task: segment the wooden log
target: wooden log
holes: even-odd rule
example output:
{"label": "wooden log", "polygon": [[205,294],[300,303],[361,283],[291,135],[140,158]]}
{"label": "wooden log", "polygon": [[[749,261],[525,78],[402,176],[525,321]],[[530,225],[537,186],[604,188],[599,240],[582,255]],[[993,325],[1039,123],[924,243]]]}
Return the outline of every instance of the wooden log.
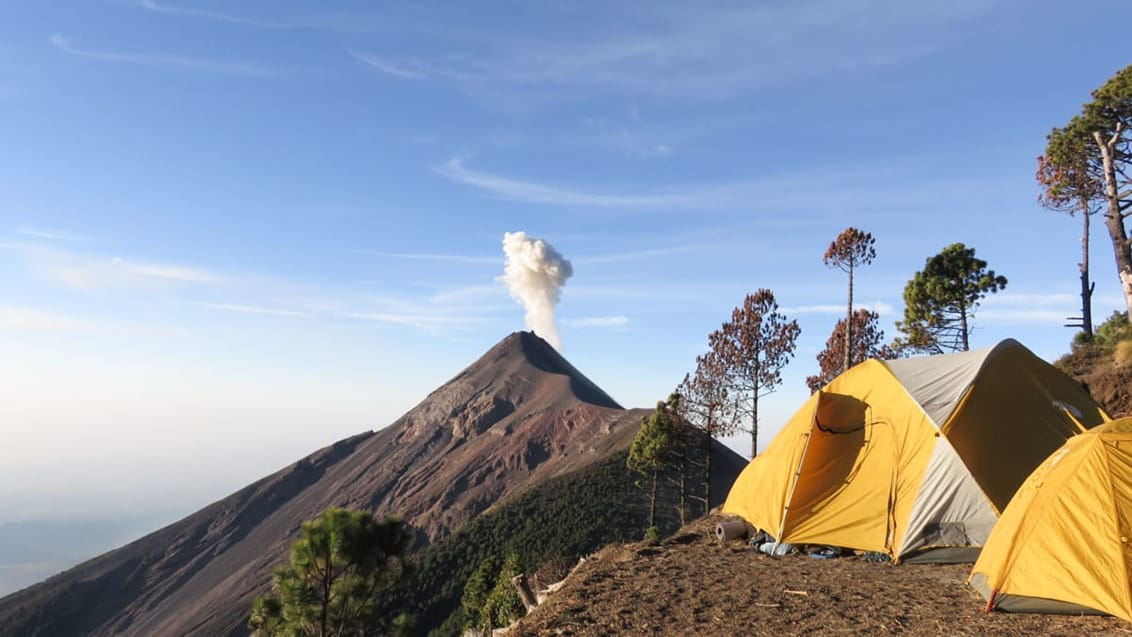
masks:
{"label": "wooden log", "polygon": [[745,538],[748,532],[747,526],[744,520],[737,518],[724,520],[717,524],[715,531],[716,539],[722,542]]}

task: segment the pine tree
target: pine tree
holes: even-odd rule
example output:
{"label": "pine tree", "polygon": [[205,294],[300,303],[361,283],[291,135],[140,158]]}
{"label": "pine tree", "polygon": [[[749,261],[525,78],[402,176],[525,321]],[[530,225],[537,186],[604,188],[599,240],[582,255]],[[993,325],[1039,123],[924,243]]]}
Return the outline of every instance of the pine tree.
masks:
{"label": "pine tree", "polygon": [[407,567],[403,557],[413,538],[401,519],[388,517],[379,522],[370,513],[331,507],[315,519],[302,524],[300,538],[293,543],[289,565],[275,570],[271,592],[254,600],[248,625],[256,636],[319,637],[355,635],[364,631],[372,621],[378,594],[400,583],[407,574]]}
{"label": "pine tree", "polygon": [[905,308],[903,321],[897,323],[897,327],[905,336],[897,341],[900,348],[936,354],[948,351],[969,351],[969,336],[974,313],[982,297],[1005,288],[1007,279],[986,268],[987,262],[975,257],[975,250],[959,242],[946,247],[938,254],[926,260],[924,270],[916,272],[905,288],[904,293]]}
{"label": "pine tree", "polygon": [[846,318],[844,322],[843,346],[841,371],[847,370],[855,363],[863,359],[854,359],[856,348],[855,344],[856,336],[853,313],[854,272],[857,267],[871,263],[876,256],[874,239],[870,233],[861,231],[851,226],[842,231],[829,246],[823,258],[823,263],[828,267],[837,267],[848,274],[848,298]]}

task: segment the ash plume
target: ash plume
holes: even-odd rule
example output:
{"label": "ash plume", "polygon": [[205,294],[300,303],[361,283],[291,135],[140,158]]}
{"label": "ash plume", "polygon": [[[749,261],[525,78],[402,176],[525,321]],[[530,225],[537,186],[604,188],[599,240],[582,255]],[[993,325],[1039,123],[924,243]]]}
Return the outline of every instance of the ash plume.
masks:
{"label": "ash plume", "polygon": [[505,256],[504,275],[499,279],[505,283],[512,298],[525,307],[525,325],[561,352],[562,344],[555,320],[554,312],[560,296],[560,289],[573,273],[572,264],[542,239],[529,238],[524,231],[504,234],[503,249]]}

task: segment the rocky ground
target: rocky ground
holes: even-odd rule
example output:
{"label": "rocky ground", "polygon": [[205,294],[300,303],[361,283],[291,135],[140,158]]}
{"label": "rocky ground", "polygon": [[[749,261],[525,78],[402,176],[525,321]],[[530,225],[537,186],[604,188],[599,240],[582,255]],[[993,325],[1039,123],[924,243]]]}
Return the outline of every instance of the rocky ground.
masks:
{"label": "rocky ground", "polygon": [[699,520],[659,544],[638,543],[605,548],[578,567],[559,591],[518,624],[510,634],[524,637],[550,635],[825,635],[838,634],[903,635],[1132,635],[1132,624],[1110,617],[983,613],[983,600],[964,586],[970,565],[899,565],[868,562],[860,557],[818,559],[802,556],[774,558],[755,552],[741,540],[720,544],[709,535],[718,518]]}

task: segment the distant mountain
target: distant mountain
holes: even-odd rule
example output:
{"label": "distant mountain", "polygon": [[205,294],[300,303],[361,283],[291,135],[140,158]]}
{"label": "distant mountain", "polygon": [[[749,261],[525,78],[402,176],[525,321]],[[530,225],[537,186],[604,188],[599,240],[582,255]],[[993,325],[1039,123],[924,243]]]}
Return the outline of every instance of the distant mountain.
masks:
{"label": "distant mountain", "polygon": [[107,516],[100,518],[86,518],[67,520],[35,520],[0,523],[0,597],[45,579],[90,557],[124,544],[156,526],[158,522],[157,517]]}
{"label": "distant mountain", "polygon": [[[625,410],[534,333],[513,333],[383,431],[361,434],[335,443],[163,529],[0,600],[0,635],[239,635],[247,632],[244,626],[253,597],[267,590],[272,568],[284,562],[301,522],[334,505],[402,515],[417,531],[420,546],[439,541],[489,509],[542,485],[624,453],[649,410]],[[737,473],[743,461],[721,446],[719,468]],[[618,507],[617,501],[598,502],[593,506]]]}

